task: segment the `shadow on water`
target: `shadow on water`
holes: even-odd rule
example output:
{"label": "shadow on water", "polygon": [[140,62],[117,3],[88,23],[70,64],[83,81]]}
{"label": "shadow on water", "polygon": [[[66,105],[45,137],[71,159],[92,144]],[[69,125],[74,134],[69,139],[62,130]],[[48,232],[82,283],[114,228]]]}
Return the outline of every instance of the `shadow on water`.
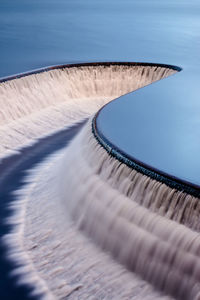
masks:
{"label": "shadow on water", "polygon": [[35,144],[29,147],[24,148],[20,153],[7,158],[2,161],[0,165],[0,171],[1,175],[0,180],[0,188],[1,192],[0,199],[0,221],[1,219],[0,228],[0,263],[1,267],[0,278],[0,299],[12,300],[35,299],[37,297],[29,295],[33,288],[26,285],[16,286],[16,277],[11,277],[10,273],[14,268],[14,264],[6,258],[7,249],[2,242],[2,237],[11,230],[11,226],[5,223],[6,218],[12,213],[8,208],[8,206],[14,199],[13,192],[21,188],[24,184],[25,175],[27,170],[34,167],[34,165],[40,163],[45,157],[66,146],[70,141],[79,131],[86,122],[86,120],[67,129],[61,131],[53,135],[41,139]]}

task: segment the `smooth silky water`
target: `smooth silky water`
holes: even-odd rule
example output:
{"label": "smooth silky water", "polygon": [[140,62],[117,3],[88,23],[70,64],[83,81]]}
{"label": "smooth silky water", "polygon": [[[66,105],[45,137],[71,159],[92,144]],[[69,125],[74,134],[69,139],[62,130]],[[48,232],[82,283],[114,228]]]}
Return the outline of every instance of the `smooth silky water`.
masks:
{"label": "smooth silky water", "polygon": [[[15,201],[10,206],[13,217],[7,221],[13,225],[13,232],[4,239],[9,247],[9,258],[22,265],[14,271],[19,281],[32,285],[37,296],[41,291],[46,299],[158,299],[169,299],[173,296],[180,299],[198,299],[199,287],[198,281],[199,215],[198,200],[191,196],[180,193],[135,172],[112,158],[98,145],[91,132],[91,123],[84,130],[66,151],[60,152],[55,157],[51,157],[27,176],[27,186],[15,195]],[[199,13],[200,5],[198,1],[161,1],[153,0],[115,1],[70,1],[56,0],[32,1],[20,0],[14,3],[10,0],[1,0],[0,5],[0,77],[50,65],[94,61],[134,61],[157,62],[178,65],[184,70],[173,95],[187,106],[187,101],[199,95]],[[0,156],[2,160],[6,157],[19,154],[21,147],[32,146],[39,138],[56,133],[92,115],[103,105],[112,99],[174,72],[170,70],[160,70],[141,77],[142,70],[125,69],[118,69],[114,72],[99,72],[99,68],[79,70],[75,68],[70,70],[55,70],[14,80],[0,85],[0,120]],[[15,300],[17,292],[10,299]],[[77,144],[80,149],[73,149]],[[168,94],[168,86],[164,92]],[[95,76],[101,79],[97,81]]]}
{"label": "smooth silky water", "polygon": [[167,68],[160,66],[145,66],[122,64],[111,65],[102,63],[100,66],[89,66],[69,67],[47,71],[4,82],[0,83],[0,106],[3,108],[0,113],[0,136],[1,140],[0,151],[0,155],[11,154],[13,150],[33,142],[37,138],[62,129],[62,128],[73,124],[93,114],[105,104],[114,99],[157,80],[164,78],[176,72],[176,69]]}
{"label": "smooth silky water", "polygon": [[[199,299],[200,287],[199,283],[200,269],[199,250],[200,245],[199,230],[199,199],[172,189],[133,170],[109,155],[98,143],[91,132],[91,123],[89,122],[84,129],[68,149],[62,162],[63,174],[65,169],[71,170],[67,173],[67,177],[61,176],[61,186],[63,204],[81,230],[87,233],[101,248],[110,252],[118,260],[144,279],[151,283],[158,289],[179,299]],[[81,194],[77,187],[80,186]],[[66,187],[65,182],[69,183]]]}
{"label": "smooth silky water", "polygon": [[[44,299],[60,299],[64,297],[86,299],[129,299],[134,296],[138,299],[169,299],[170,295],[183,299],[198,294],[199,289],[196,285],[198,274],[198,267],[193,274],[192,265],[198,266],[198,240],[191,246],[189,241],[196,238],[195,213],[190,220],[188,216],[185,221],[187,228],[179,224],[181,220],[172,212],[174,203],[170,209],[161,197],[160,203],[154,195],[158,184],[135,172],[111,157],[98,143],[93,135],[90,120],[86,127],[69,146],[32,170],[26,178],[27,185],[16,193],[16,199],[10,206],[13,212],[7,223],[13,224],[13,231],[3,239],[9,248],[9,258],[21,266],[11,272],[18,278],[18,284],[26,283],[32,286],[36,295],[42,294]],[[121,64],[109,65],[83,66],[53,70],[16,79],[1,84],[3,100],[7,102],[1,128],[3,145],[1,156],[11,155],[7,151],[20,151],[20,147],[32,144],[40,137],[59,132],[60,128],[66,128],[94,114],[101,106],[117,97],[175,73],[175,69],[159,66],[145,66]],[[11,139],[6,139],[5,128]],[[180,289],[176,290],[180,282],[182,278]],[[12,99],[16,100],[12,107]],[[17,139],[21,133],[21,140]],[[183,263],[185,258],[188,263]],[[161,190],[168,187],[160,187]]]}

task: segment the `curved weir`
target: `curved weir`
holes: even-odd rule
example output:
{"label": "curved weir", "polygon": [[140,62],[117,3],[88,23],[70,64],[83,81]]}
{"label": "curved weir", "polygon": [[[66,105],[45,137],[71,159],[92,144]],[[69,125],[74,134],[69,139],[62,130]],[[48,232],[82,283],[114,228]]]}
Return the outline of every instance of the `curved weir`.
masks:
{"label": "curved weir", "polygon": [[[193,97],[188,97],[187,102],[179,88],[181,83],[182,74],[178,74],[172,78],[168,78],[165,83],[158,82],[153,85],[137,91],[134,94],[126,95],[122,98],[114,101],[100,110],[94,119],[93,124],[93,131],[96,137],[103,146],[114,156],[118,159],[139,172],[168,185],[168,186],[195,196],[200,198],[200,180],[199,173],[200,163],[198,158],[200,146],[199,139],[199,125],[198,109],[199,101],[197,100],[198,94]],[[123,126],[120,124],[119,120],[123,120]],[[189,75],[185,72],[185,78]],[[184,88],[182,93],[186,93]]]}
{"label": "curved weir", "polygon": [[[6,235],[5,242],[9,249],[9,258],[19,265],[12,273],[19,276],[19,282],[31,285],[33,289],[33,294],[42,295],[44,299],[76,299],[101,298],[105,296],[111,299],[130,299],[134,296],[140,299],[198,299],[200,294],[199,225],[199,199],[186,193],[181,192],[136,171],[114,157],[97,140],[92,131],[92,120],[97,110],[110,101],[121,96],[126,95],[111,103],[125,99],[128,92],[134,103],[134,94],[130,92],[177,72],[179,68],[163,65],[124,63],[98,63],[92,64],[62,66],[48,69],[3,82],[0,86],[4,102],[7,98],[7,105],[1,121],[5,125],[0,127],[2,142],[1,155],[3,159],[11,153],[29,145],[31,154],[31,146],[38,139],[48,135],[48,143],[53,143],[55,138],[52,134],[90,117],[89,121],[71,143],[56,154],[46,158],[44,162],[30,170],[26,179],[26,184],[17,194],[17,199],[10,204],[13,213],[7,222],[13,225],[13,230]],[[16,99],[15,107],[11,106],[13,99]],[[100,113],[110,105],[102,109]]]}
{"label": "curved weir", "polygon": [[169,187],[135,171],[113,157],[98,143],[93,135],[91,127],[91,120],[66,151],[60,166],[59,189],[63,205],[79,228],[83,231],[103,249],[110,252],[116,259],[158,289],[178,299],[198,299],[200,292],[199,276],[200,268],[199,250],[200,246],[199,227],[199,216],[200,206],[199,199]]}
{"label": "curved weir", "polygon": [[0,135],[1,141],[0,152],[0,156],[12,154],[15,150],[23,146],[33,143],[35,139],[52,133],[93,114],[106,103],[118,97],[175,73],[178,69],[176,67],[158,64],[130,63],[93,63],[74,65],[64,65],[46,68],[27,73],[6,78],[1,80],[0,89],[0,106],[4,108],[0,113]]}
{"label": "curved weir", "polygon": [[0,79],[0,224],[0,266],[0,299],[5,300],[131,300],[200,300],[200,137],[200,106],[199,95],[200,69],[199,62],[200,2],[196,0],[188,1],[27,1],[6,1],[0,1],[0,39],[1,49],[0,74],[9,74],[53,63],[112,59],[119,60],[157,62],[167,64],[116,62],[87,63],[53,66]]}

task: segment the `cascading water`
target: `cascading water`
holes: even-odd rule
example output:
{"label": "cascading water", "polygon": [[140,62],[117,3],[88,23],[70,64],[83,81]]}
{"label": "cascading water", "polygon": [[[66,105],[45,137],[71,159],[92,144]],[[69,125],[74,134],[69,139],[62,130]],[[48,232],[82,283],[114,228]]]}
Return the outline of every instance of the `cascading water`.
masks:
{"label": "cascading water", "polygon": [[0,140],[1,138],[0,153],[1,157],[21,147],[32,143],[37,139],[76,123],[94,113],[105,104],[113,99],[168,76],[176,72],[176,69],[159,66],[148,66],[123,64],[102,64],[98,65],[89,65],[56,69],[34,74],[27,76],[4,82],[0,84],[0,107],[4,109],[0,109]]}
{"label": "cascading water", "polygon": [[[117,299],[173,299],[199,299],[200,288],[199,279],[200,274],[199,245],[199,204],[196,198],[174,190],[131,169],[108,154],[99,144],[92,133],[90,119],[83,129],[70,145],[54,156],[49,158],[28,175],[26,188],[18,193],[18,199],[14,204],[14,216],[8,221],[14,225],[14,231],[8,235],[6,241],[10,248],[10,257],[21,265],[13,273],[19,274],[22,282],[26,282],[35,286],[36,293],[42,292],[46,299]],[[9,129],[16,142],[10,146],[9,141],[5,139],[5,147],[2,151],[3,156],[7,146],[14,150],[19,143],[18,132],[23,138],[23,133],[28,126],[27,139],[22,141],[23,145],[34,138],[48,134],[65,126],[69,126],[93,114],[104,104],[119,96],[174,73],[173,69],[150,66],[109,65],[111,66],[88,66],[55,70],[29,76],[2,84],[3,99],[8,101],[2,119],[4,126]],[[11,108],[12,97],[17,98],[15,107]],[[82,232],[86,233],[86,238]]]}
{"label": "cascading water", "polygon": [[198,222],[199,200],[191,196],[173,190],[167,186],[138,173],[109,155],[98,143],[92,133],[90,122],[67,150],[59,170],[62,169],[60,181],[61,185],[60,189],[63,203],[75,222],[81,230],[85,231],[100,247],[112,253],[118,260],[157,288],[179,299],[200,299],[200,261],[199,257],[200,245],[199,226]]}

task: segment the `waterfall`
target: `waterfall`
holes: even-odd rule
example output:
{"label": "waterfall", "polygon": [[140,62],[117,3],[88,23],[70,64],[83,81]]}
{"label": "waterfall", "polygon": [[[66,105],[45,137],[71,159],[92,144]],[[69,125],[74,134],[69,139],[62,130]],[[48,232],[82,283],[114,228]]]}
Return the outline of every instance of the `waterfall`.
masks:
{"label": "waterfall", "polygon": [[114,99],[148,84],[166,77],[176,72],[176,70],[170,68],[159,66],[149,66],[121,64],[103,64],[101,65],[89,65],[54,69],[10,80],[0,83],[0,137],[1,141],[0,150],[0,157],[11,154],[22,147],[34,143],[37,139],[56,132],[90,116],[108,102]]}
{"label": "waterfall", "polygon": [[16,200],[10,205],[14,213],[8,221],[13,227],[13,231],[4,238],[9,248],[9,257],[19,264],[12,274],[18,275],[21,283],[31,284],[35,289],[36,294],[43,294],[44,299],[102,299],[164,299],[200,299],[200,273],[199,202],[197,198],[174,190],[169,187],[135,171],[111,156],[97,141],[92,132],[91,119],[95,112],[109,101],[158,80],[173,74],[175,70],[157,66],[121,65],[83,66],[57,69],[16,79],[0,84],[0,104],[4,107],[0,119],[0,135],[2,142],[0,152],[3,157],[9,150],[18,150],[37,139],[70,126],[90,116],[89,121],[71,143],[60,152],[50,157],[30,171],[24,188],[17,192]]}
{"label": "waterfall", "polygon": [[83,130],[66,150],[60,166],[60,188],[62,203],[78,227],[96,242],[101,248],[110,252],[120,262],[162,291],[179,299],[200,299],[200,262],[199,209],[199,199],[172,189],[164,184],[157,182],[133,170],[110,155],[98,143],[93,135],[90,120]]}

